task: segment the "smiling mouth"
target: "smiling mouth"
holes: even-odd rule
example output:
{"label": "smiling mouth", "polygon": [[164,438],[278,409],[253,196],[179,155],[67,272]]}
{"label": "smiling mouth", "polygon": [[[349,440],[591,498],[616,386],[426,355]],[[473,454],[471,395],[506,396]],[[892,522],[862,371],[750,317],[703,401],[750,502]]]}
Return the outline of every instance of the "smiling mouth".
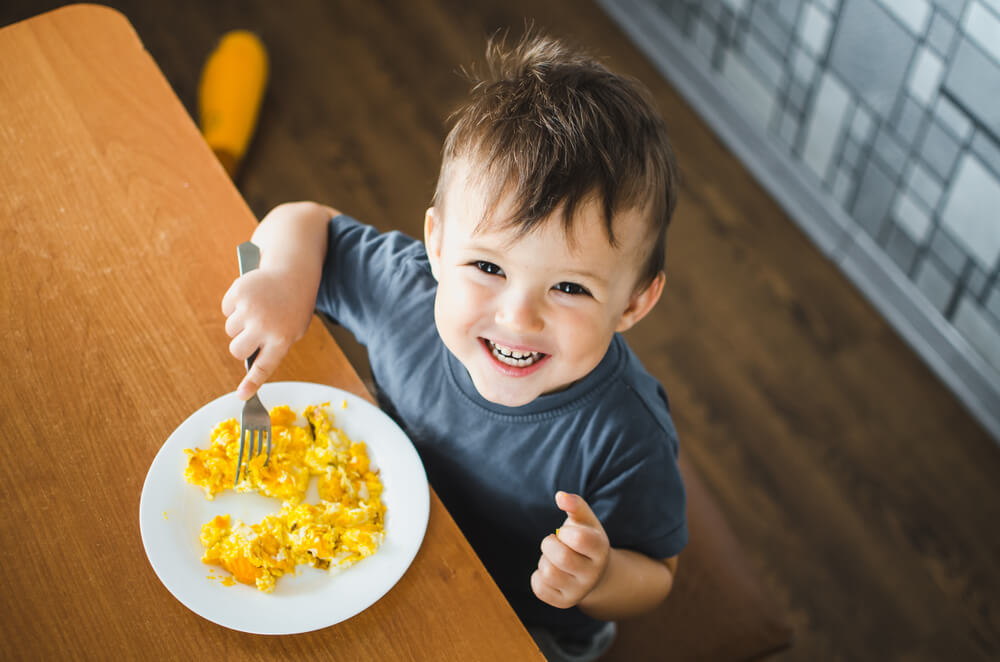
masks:
{"label": "smiling mouth", "polygon": [[518,368],[524,368],[533,365],[548,355],[538,352],[521,352],[495,343],[485,338],[484,341],[494,358],[505,365]]}

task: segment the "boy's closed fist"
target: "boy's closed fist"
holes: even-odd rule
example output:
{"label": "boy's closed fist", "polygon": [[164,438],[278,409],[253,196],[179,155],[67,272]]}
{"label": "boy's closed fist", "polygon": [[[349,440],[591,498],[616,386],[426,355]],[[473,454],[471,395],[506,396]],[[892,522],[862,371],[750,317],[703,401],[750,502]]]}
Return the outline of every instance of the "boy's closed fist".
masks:
{"label": "boy's closed fist", "polygon": [[312,301],[305,297],[294,295],[296,289],[288,285],[290,278],[287,274],[262,269],[258,269],[238,278],[223,297],[222,310],[226,318],[226,332],[232,339],[229,349],[234,358],[245,359],[259,348],[259,353],[250,371],[237,388],[237,396],[244,400],[252,396],[276,369],[292,344],[303,335],[309,323],[313,310]]}
{"label": "boy's closed fist", "polygon": [[567,514],[566,520],[556,533],[546,536],[541,543],[542,554],[537,569],[531,576],[531,587],[536,596],[544,602],[558,608],[569,608],[576,605],[593,590],[600,580],[607,565],[610,551],[609,541],[603,527],[584,499],[577,495],[559,491],[555,497],[557,506]]}

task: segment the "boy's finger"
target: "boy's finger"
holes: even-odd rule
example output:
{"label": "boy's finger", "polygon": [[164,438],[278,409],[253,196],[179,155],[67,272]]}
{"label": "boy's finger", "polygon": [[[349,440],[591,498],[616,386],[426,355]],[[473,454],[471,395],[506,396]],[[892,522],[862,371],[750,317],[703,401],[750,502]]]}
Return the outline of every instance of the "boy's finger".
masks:
{"label": "boy's finger", "polygon": [[608,545],[606,534],[602,531],[589,526],[582,526],[569,524],[560,528],[556,535],[559,541],[579,554],[593,560],[599,559],[606,552]]}
{"label": "boy's finger", "polygon": [[541,545],[542,554],[555,567],[570,575],[576,575],[586,571],[587,566],[590,562],[589,558],[571,548],[554,535],[550,534],[543,539]]}
{"label": "boy's finger", "polygon": [[282,355],[274,345],[265,345],[260,351],[247,374],[247,379],[255,384],[260,385],[264,384],[275,370],[280,361]]}
{"label": "boy's finger", "polygon": [[549,584],[542,576],[540,571],[536,570],[530,577],[530,583],[533,593],[542,601],[558,608],[567,608],[573,605],[571,601],[557,588]]}
{"label": "boy's finger", "polygon": [[556,504],[560,509],[567,513],[570,521],[580,525],[604,529],[599,520],[584,499],[578,495],[568,493],[563,491],[558,491],[555,496]]}
{"label": "boy's finger", "polygon": [[227,317],[231,315],[235,310],[236,306],[235,301],[235,295],[234,291],[236,282],[234,281],[222,298],[221,305],[223,315]]}
{"label": "boy's finger", "polygon": [[245,327],[244,330],[232,339],[229,345],[230,354],[237,359],[242,360],[251,355],[259,343]]}
{"label": "boy's finger", "polygon": [[538,567],[538,571],[548,585],[561,589],[563,587],[571,585],[574,581],[574,576],[562,570],[550,561],[546,556],[542,555],[539,560]]}
{"label": "boy's finger", "polygon": [[225,331],[230,338],[235,338],[238,334],[242,332],[245,327],[245,321],[242,315],[237,315],[233,314],[226,318],[225,327]]}
{"label": "boy's finger", "polygon": [[[245,400],[251,397],[267,380],[274,371],[279,359],[274,358],[275,352],[273,348],[267,347],[260,352],[254,362],[250,369],[237,388],[236,395],[241,399]],[[250,351],[247,355],[252,354]]]}
{"label": "boy's finger", "polygon": [[250,381],[248,377],[245,377],[236,389],[236,394],[238,398],[245,401],[252,397],[259,387],[258,385]]}

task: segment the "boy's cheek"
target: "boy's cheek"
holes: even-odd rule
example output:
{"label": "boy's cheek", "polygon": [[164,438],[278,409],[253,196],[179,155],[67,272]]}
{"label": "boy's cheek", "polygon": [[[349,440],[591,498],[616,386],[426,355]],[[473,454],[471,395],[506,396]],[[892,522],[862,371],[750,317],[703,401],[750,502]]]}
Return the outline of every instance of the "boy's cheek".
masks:
{"label": "boy's cheek", "polygon": [[491,288],[467,279],[455,278],[449,278],[439,283],[439,294],[441,302],[449,314],[457,316],[471,316],[479,309],[484,308],[492,295]]}
{"label": "boy's cheek", "polygon": [[459,349],[455,342],[461,342],[482,317],[476,311],[475,292],[468,288],[447,287],[440,284],[435,303],[435,321],[439,334],[452,351]]}

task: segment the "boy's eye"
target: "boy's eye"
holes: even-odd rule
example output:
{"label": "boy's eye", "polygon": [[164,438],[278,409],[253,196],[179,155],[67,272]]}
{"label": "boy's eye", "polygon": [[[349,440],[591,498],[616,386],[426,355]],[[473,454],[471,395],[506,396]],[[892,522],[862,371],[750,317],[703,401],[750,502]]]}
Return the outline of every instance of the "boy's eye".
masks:
{"label": "boy's eye", "polygon": [[558,291],[571,295],[588,295],[591,293],[585,288],[578,284],[570,282],[561,282],[553,287]]}
{"label": "boy's eye", "polygon": [[503,275],[503,272],[501,268],[495,264],[485,261],[476,261],[475,265],[479,270],[491,275]]}

